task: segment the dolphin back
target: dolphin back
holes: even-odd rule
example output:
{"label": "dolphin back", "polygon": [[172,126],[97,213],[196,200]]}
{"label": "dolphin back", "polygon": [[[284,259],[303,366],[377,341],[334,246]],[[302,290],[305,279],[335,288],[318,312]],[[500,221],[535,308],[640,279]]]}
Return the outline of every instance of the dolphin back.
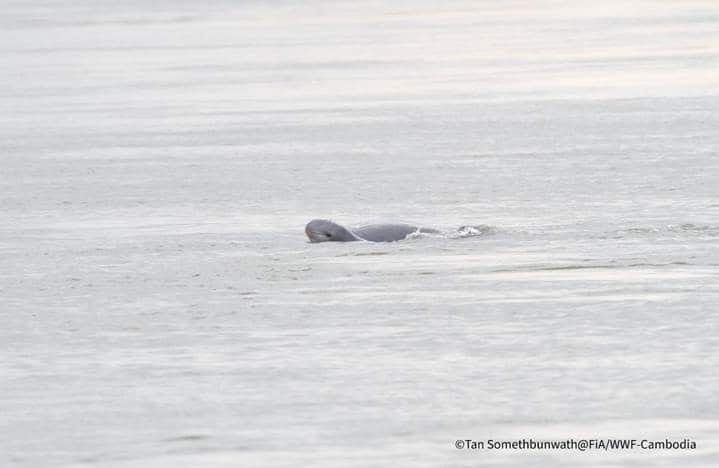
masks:
{"label": "dolphin back", "polygon": [[351,230],[355,235],[364,240],[375,242],[390,242],[404,239],[409,235],[418,231],[423,232],[434,231],[417,228],[419,227],[404,224],[373,224],[356,228]]}

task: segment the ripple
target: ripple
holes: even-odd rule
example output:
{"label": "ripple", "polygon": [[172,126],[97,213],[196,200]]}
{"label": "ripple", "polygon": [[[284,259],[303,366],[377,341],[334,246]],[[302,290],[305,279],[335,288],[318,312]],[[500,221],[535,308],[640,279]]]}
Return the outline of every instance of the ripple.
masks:
{"label": "ripple", "polygon": [[659,235],[682,235],[687,237],[694,236],[707,236],[714,237],[719,236],[719,226],[715,226],[703,224],[685,223],[680,224],[671,224],[660,226],[646,226],[632,227],[610,231],[597,236],[597,238],[604,239],[620,239],[636,237],[649,237]]}
{"label": "ripple", "polygon": [[603,263],[589,265],[585,264],[549,265],[544,264],[534,265],[525,265],[514,268],[506,268],[493,270],[492,273],[514,272],[537,271],[554,271],[577,270],[612,269],[643,268],[658,268],[674,266],[687,266],[693,264],[683,261],[674,261],[676,262],[654,263],[648,262],[626,263],[617,262]]}
{"label": "ripple", "polygon": [[209,436],[200,434],[188,434],[184,435],[163,439],[163,442],[177,442],[194,441],[198,441],[205,440],[209,439]]}

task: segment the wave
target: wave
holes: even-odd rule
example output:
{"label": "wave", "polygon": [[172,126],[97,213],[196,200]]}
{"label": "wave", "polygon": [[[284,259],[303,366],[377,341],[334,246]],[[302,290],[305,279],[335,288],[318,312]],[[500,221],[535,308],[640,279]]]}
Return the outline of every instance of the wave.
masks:
{"label": "wave", "polygon": [[683,261],[676,261],[672,262],[657,263],[645,262],[613,262],[605,263],[581,264],[545,264],[521,265],[514,268],[507,268],[492,270],[493,273],[539,271],[555,271],[578,270],[611,269],[646,268],[659,268],[677,266],[687,266],[693,264]]}
{"label": "wave", "polygon": [[662,226],[648,226],[632,227],[610,231],[599,235],[598,238],[605,239],[618,239],[636,237],[647,237],[659,235],[677,235],[690,237],[697,236],[719,237],[719,226],[708,225],[704,224],[683,223],[681,224],[670,224]]}

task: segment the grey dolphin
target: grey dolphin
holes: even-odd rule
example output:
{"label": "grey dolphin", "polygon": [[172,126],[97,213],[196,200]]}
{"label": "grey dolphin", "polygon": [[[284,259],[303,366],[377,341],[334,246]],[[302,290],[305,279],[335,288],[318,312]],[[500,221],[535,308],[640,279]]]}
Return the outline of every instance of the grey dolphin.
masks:
{"label": "grey dolphin", "polygon": [[337,241],[341,242],[356,241],[362,240],[374,242],[391,242],[401,240],[406,238],[413,233],[439,233],[440,231],[433,229],[414,226],[406,224],[378,224],[368,225],[353,229],[349,229],[331,221],[322,219],[316,219],[309,222],[305,228],[305,232],[311,242]]}

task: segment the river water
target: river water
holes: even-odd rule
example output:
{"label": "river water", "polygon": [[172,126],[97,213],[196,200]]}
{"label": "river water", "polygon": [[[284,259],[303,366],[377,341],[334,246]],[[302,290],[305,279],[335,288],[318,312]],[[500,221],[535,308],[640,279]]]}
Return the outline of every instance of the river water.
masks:
{"label": "river water", "polygon": [[[232,467],[708,466],[719,466],[719,88],[719,6],[713,1],[322,2],[3,1],[0,19],[0,213],[0,376],[0,465],[22,467]],[[349,226],[382,221],[416,223],[450,232],[460,225],[487,225],[480,236],[432,235],[394,243],[308,243],[302,228],[312,218],[329,218]],[[601,438],[694,441],[696,450],[456,450],[455,440]]]}

